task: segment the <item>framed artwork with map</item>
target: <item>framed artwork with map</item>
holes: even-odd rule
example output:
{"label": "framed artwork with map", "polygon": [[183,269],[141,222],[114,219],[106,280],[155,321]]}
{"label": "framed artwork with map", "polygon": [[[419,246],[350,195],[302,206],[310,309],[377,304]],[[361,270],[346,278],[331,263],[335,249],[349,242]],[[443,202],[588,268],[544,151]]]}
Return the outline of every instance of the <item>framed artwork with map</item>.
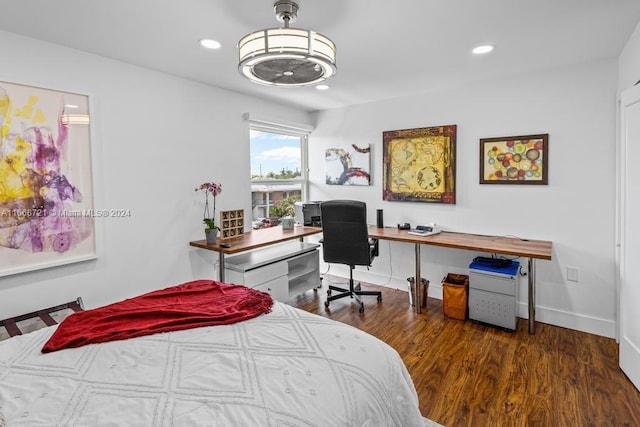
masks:
{"label": "framed artwork with map", "polygon": [[396,201],[411,201],[450,204],[456,204],[455,189],[455,177],[456,125],[430,127],[390,131],[383,131],[383,200]]}

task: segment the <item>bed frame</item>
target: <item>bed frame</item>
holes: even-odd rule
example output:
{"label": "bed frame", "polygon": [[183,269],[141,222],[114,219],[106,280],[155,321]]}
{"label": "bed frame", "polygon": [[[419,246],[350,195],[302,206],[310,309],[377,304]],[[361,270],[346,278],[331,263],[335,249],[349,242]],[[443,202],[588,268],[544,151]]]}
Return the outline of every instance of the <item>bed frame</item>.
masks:
{"label": "bed frame", "polygon": [[[70,310],[73,312],[84,311],[83,299],[79,296],[76,300],[52,307],[47,308],[10,318],[5,319],[0,321],[0,326],[3,326],[10,338],[28,331],[23,331],[20,326],[20,322],[24,322],[33,319],[38,319],[47,326],[51,326],[59,323],[65,316],[54,316],[59,318],[57,321],[52,314],[66,310]],[[0,337],[2,334],[0,329]],[[33,325],[33,322],[28,324]]]}

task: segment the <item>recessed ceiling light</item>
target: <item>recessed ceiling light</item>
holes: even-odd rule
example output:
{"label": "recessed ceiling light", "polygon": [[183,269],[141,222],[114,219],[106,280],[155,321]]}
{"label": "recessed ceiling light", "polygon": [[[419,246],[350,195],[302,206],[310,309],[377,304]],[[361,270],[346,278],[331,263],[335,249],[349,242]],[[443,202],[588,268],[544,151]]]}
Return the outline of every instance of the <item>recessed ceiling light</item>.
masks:
{"label": "recessed ceiling light", "polygon": [[474,48],[472,51],[475,54],[485,54],[491,52],[494,48],[494,46],[490,45],[482,45]]}
{"label": "recessed ceiling light", "polygon": [[329,88],[329,86],[325,84],[319,84],[321,85],[317,85],[316,88],[318,90],[322,90],[322,91],[330,89]]}
{"label": "recessed ceiling light", "polygon": [[199,42],[201,46],[202,46],[208,49],[219,49],[222,45],[217,41],[210,39],[201,39]]}

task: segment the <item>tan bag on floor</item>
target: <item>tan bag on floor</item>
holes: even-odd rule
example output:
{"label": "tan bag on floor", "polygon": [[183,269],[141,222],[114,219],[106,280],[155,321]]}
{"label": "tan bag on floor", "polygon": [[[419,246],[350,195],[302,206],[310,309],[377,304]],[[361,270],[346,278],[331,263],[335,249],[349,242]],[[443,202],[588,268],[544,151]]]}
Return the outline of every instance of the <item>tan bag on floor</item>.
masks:
{"label": "tan bag on floor", "polygon": [[447,276],[442,279],[443,291],[443,307],[444,315],[451,318],[462,320],[466,320],[468,316],[468,296],[469,276],[460,274],[448,273]]}

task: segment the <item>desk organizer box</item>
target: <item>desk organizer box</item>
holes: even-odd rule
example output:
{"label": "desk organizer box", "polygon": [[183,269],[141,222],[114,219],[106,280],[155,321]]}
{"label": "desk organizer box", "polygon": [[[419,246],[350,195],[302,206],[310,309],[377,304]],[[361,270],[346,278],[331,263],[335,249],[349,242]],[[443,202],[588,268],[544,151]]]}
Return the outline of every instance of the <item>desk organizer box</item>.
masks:
{"label": "desk organizer box", "polygon": [[220,239],[226,239],[239,236],[244,234],[244,209],[237,209],[239,210],[220,211]]}
{"label": "desk organizer box", "polygon": [[517,276],[520,264],[516,261],[512,261],[508,264],[503,266],[487,266],[473,261],[469,266],[469,318],[472,320],[497,326],[510,330],[515,330],[517,322],[517,309],[518,287]]}
{"label": "desk organizer box", "polygon": [[446,317],[462,320],[466,320],[468,316],[468,299],[469,277],[468,275],[449,273],[442,279],[443,291],[443,310]]}

